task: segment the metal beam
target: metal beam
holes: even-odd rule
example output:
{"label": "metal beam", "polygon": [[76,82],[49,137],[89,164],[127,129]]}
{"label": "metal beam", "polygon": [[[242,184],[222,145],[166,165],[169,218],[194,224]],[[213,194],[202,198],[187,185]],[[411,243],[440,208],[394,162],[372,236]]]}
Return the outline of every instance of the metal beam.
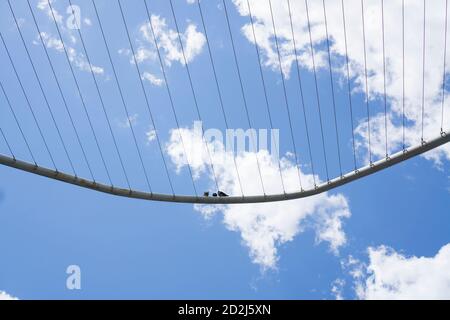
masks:
{"label": "metal beam", "polygon": [[119,188],[95,182],[57,171],[39,166],[3,155],[0,155],[0,164],[45,177],[93,190],[118,196],[139,199],[157,201],[185,203],[210,204],[230,204],[259,203],[281,201],[298,199],[308,197],[322,193],[346,184],[390,167],[394,165],[431,150],[450,142],[450,135],[442,134],[442,136],[416,147],[410,148],[406,151],[401,151],[393,155],[388,159],[383,159],[375,162],[370,166],[363,167],[355,171],[351,172],[319,185],[315,188],[291,193],[281,194],[249,196],[211,197],[200,197],[184,195],[170,195],[166,194],[150,193],[134,190]]}

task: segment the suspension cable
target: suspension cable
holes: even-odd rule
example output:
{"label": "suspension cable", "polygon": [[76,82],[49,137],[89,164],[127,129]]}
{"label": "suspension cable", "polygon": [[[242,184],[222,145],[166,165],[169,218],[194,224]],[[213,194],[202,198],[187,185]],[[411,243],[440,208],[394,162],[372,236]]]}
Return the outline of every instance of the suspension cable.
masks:
{"label": "suspension cable", "polygon": [[16,26],[29,61],[32,67],[34,75],[37,81],[48,111],[51,117],[54,126],[57,132],[59,140],[63,148],[68,161],[70,165],[71,169],[75,177],[77,174],[73,164],[73,162],[68,152],[67,146],[62,136],[61,131],[56,121],[52,108],[51,108],[48,100],[47,95],[44,90],[41,80],[37,71],[33,60],[31,56],[23,36],[13,9],[9,0],[7,1],[8,5]]}
{"label": "suspension cable", "polygon": [[[123,159],[119,149],[117,141],[114,133],[112,127],[105,105],[102,95],[100,91],[97,79],[94,73],[90,58],[81,31],[81,26],[79,26],[77,21],[74,18],[80,40],[89,66],[89,70],[95,85],[96,91],[98,95],[101,105],[103,113],[107,122],[108,128],[114,144],[115,150],[118,156],[124,176],[126,180],[129,189],[131,189],[130,181],[124,165]],[[69,0],[70,7],[72,8],[72,13],[74,14],[72,2],[73,1]]]}
{"label": "suspension cable", "polygon": [[[231,28],[228,12],[225,0],[222,0],[225,15],[229,34],[232,46],[233,53],[234,57],[234,60],[240,85],[241,93],[242,97],[248,124],[250,129],[252,128],[252,124],[250,119],[248,107],[242,80],[241,73],[238,61],[236,50],[232,33]],[[256,152],[255,155],[260,180],[262,189],[264,195],[266,195],[265,187],[262,176],[261,168],[258,155],[258,152]],[[255,138],[252,130],[252,142],[256,147]]]}
{"label": "suspension cable", "polygon": [[[128,120],[130,131],[132,133],[134,145],[136,149],[138,156],[140,153],[134,131],[133,125],[130,120],[130,114],[126,103],[124,97],[122,89],[120,83],[118,79],[117,72],[114,64],[112,58],[108,43],[98,11],[95,2],[91,0],[95,12],[96,18],[99,24],[99,27],[106,50],[111,68],[112,68],[116,86],[118,90],[121,100],[125,115]],[[157,132],[156,136],[160,150],[161,148],[159,141],[159,136]],[[151,115],[152,125],[156,132],[156,128],[152,117]],[[170,182],[171,188],[173,194],[173,188]]]}
{"label": "suspension cable", "polygon": [[[213,56],[208,36],[204,17],[202,8],[200,2],[202,0],[198,0],[197,2],[204,31],[207,46],[210,60],[215,81],[217,91],[222,114],[227,131],[230,129],[229,126],[227,116],[225,110],[222,94],[219,83],[217,73]],[[241,193],[244,198],[244,195],[240,175],[237,164],[236,158],[233,153],[233,159],[236,172]]]}
{"label": "suspension cable", "polygon": [[382,25],[382,36],[383,58],[383,76],[384,98],[384,105],[385,127],[385,155],[386,159],[389,159],[388,142],[388,130],[387,109],[387,99],[386,78],[386,64],[385,43],[385,27],[384,6],[384,0],[381,0]]}
{"label": "suspension cable", "polygon": [[[250,19],[255,46],[257,57],[260,74],[264,95],[266,108],[268,115],[270,125],[272,134],[272,139],[274,139],[275,147],[277,151],[279,147],[276,140],[273,132],[274,130],[272,115],[270,110],[270,106],[269,104],[265,78],[264,76],[259,48],[258,42],[256,36],[254,25],[253,17],[250,5],[249,0],[247,0],[247,6],[249,11],[249,15]],[[282,173],[281,166],[281,160],[278,156],[278,168],[280,176],[283,192],[286,193],[285,185],[284,180]],[[300,186],[301,190],[302,188],[301,184]]]}
{"label": "suspension cable", "polygon": [[422,59],[423,57],[422,66],[422,98],[422,103],[421,120],[422,118],[421,125],[421,143],[423,144],[425,143],[424,136],[424,124],[425,102],[425,76],[426,54],[426,0],[423,0],[423,52]]}
{"label": "suspension cable", "polygon": [[343,174],[341,156],[340,144],[339,135],[338,122],[337,120],[336,103],[333,73],[332,68],[332,64],[330,44],[330,40],[328,30],[328,26],[326,8],[325,0],[322,0],[324,17],[325,27],[327,42],[328,59],[329,65],[330,80],[331,88],[332,101],[333,105],[333,111],[335,128],[336,138],[337,150],[339,165],[340,175],[342,178]]}
{"label": "suspension cable", "polygon": [[33,153],[30,147],[30,145],[26,137],[15,112],[11,105],[10,100],[5,90],[1,81],[0,82],[0,87],[3,94],[7,102],[8,107],[12,114],[16,124],[21,134],[21,136],[25,143],[29,153],[32,159],[33,163],[37,166],[37,163]]}
{"label": "suspension cable", "polygon": [[85,102],[77,79],[70,59],[68,53],[66,46],[63,40],[62,34],[56,19],[52,5],[50,0],[46,0],[50,9],[51,15],[64,51],[67,63],[68,63],[71,74],[76,86],[77,92],[80,98],[83,108],[84,112],[86,116],[92,133],[95,141],[96,146],[101,158],[103,166],[107,174],[110,184],[113,185],[110,173],[108,168],[96,134],[89,114],[87,110],[87,107]]}
{"label": "suspension cable", "polygon": [[442,100],[441,121],[441,125],[440,132],[441,130],[441,135],[445,135],[446,134],[444,130],[444,116],[445,96],[446,76],[446,71],[447,63],[446,58],[447,60],[447,44],[448,24],[448,0],[446,0],[445,13],[445,29],[444,34],[445,32],[444,49],[444,69],[443,73],[442,94]]}
{"label": "suspension cable", "polygon": [[[139,80],[143,91],[148,109],[149,109],[149,105],[147,97],[141,76],[141,74],[136,58],[134,48],[132,44],[131,39],[129,32],[128,27],[122,8],[120,0],[117,0],[119,7],[122,19],[130,46],[133,56],[138,75]],[[132,133],[135,145],[136,145],[137,151],[139,157],[140,163],[144,173],[146,182],[148,187],[152,194],[152,189],[149,177],[147,171],[146,167],[145,167],[141,151],[138,145],[137,139],[133,128]],[[128,113],[127,113],[127,119],[131,129],[133,126]]]}
{"label": "suspension cable", "polygon": [[305,0],[306,13],[308,25],[310,44],[311,55],[312,59],[314,76],[315,84],[315,89],[319,116],[321,133],[323,152],[325,162],[325,166],[327,179],[328,182],[330,180],[329,175],[328,168],[328,164],[325,146],[324,132],[323,128],[322,115],[320,103],[317,74],[315,61],[313,44],[310,19],[309,15],[308,0]]}
{"label": "suspension cable", "polygon": [[365,76],[365,83],[366,97],[365,95],[367,114],[367,127],[368,137],[369,165],[373,166],[371,147],[371,135],[370,122],[369,99],[369,95],[370,95],[369,91],[368,80],[367,57],[366,42],[365,19],[364,0],[361,0],[362,25],[363,37],[364,58]]}
{"label": "suspension cable", "polygon": [[48,50],[44,42],[41,31],[38,24],[30,3],[29,0],[27,2],[29,8],[36,28],[38,32],[40,41],[42,46],[44,50],[51,69],[52,73],[57,85],[59,93],[62,99],[63,103],[65,107],[65,110],[70,120],[73,131],[74,130],[78,144],[82,152],[84,160],[90,173],[92,180],[94,180],[94,177],[92,169],[87,157],[85,150],[81,142],[81,137],[80,139],[79,133],[75,125],[75,123],[71,113],[68,107],[67,101],[62,91],[62,89],[54,68],[53,62],[51,60],[49,55]]}
{"label": "suspension cable", "polygon": [[277,52],[279,67],[280,74],[282,81],[283,91],[285,103],[286,110],[288,117],[289,124],[292,143],[293,144],[294,154],[296,165],[296,169],[299,181],[300,190],[303,190],[302,182],[301,178],[300,169],[300,165],[298,160],[297,149],[293,129],[291,117],[291,111],[290,111],[285,80],[285,76],[282,68],[282,64],[280,51],[278,41],[272,6],[271,0],[268,0],[269,4],[270,11],[272,24]]}
{"label": "suspension cable", "polygon": [[43,141],[46,150],[48,154],[53,166],[56,171],[58,171],[57,167],[55,163],[54,158],[50,150],[46,139],[43,133],[41,126],[40,126],[35,113],[32,107],[28,96],[26,92],[22,82],[19,76],[15,65],[13,61],[10,53],[5,41],[1,32],[0,33],[0,37],[1,39],[7,54],[10,62],[15,74],[16,78],[18,81],[21,88],[21,90],[25,98],[29,110],[32,115],[35,124]]}
{"label": "suspension cable", "polygon": [[406,98],[405,93],[405,4],[404,0],[402,0],[402,135],[403,147],[403,151],[406,152],[405,137],[405,102]]}
{"label": "suspension cable", "polygon": [[[136,57],[135,51],[131,39],[127,24],[120,0],[117,0],[122,18],[125,28],[130,46],[133,56],[134,62],[141,86],[142,91],[144,95],[146,104],[153,124],[155,123],[153,119],[153,115],[151,110],[150,105],[149,99],[146,91],[144,85],[141,75],[141,71],[138,63]],[[189,173],[191,177],[192,185],[196,196],[198,196],[197,187],[196,189],[194,178],[189,160],[187,155],[183,137],[182,136],[177,116],[175,119],[182,143],[184,152],[186,156],[186,160],[188,163]],[[150,23],[151,26],[151,20]],[[166,83],[167,85],[167,80]]]}
{"label": "suspension cable", "polygon": [[307,119],[305,103],[304,98],[303,88],[300,70],[298,56],[296,41],[293,24],[292,13],[291,9],[290,0],[287,0],[291,31],[294,52],[296,65],[297,76],[300,94],[301,101],[302,111],[304,122],[308,145],[310,162],[313,179],[314,187],[316,187],[316,180],[313,159],[311,144],[308,124]]}
{"label": "suspension cable", "polygon": [[[214,165],[209,146],[204,136],[203,122],[198,103],[197,98],[193,84],[192,78],[190,70],[186,56],[184,46],[182,41],[177,19],[173,5],[172,0],[169,1],[177,33],[177,37],[179,42],[183,58],[185,70],[186,70],[194,102],[196,112],[198,118],[202,125],[201,124],[202,135],[202,139],[208,154],[212,175],[213,175],[217,191],[220,190],[217,176],[215,170]],[[169,84],[165,78],[167,90],[170,91]],[[149,16],[149,22],[151,25],[151,21],[148,9],[147,4],[146,4],[147,12]],[[153,28],[152,26],[152,32],[154,36],[155,42],[157,43]],[[162,60],[160,60],[162,69],[163,65]],[[144,0],[145,3],[147,2]]]}
{"label": "suspension cable", "polygon": [[[381,0],[381,18],[382,36],[384,107],[385,143],[386,159],[373,162],[374,156],[371,149],[371,124],[370,95],[369,86],[370,88],[369,78],[371,70],[368,58],[370,58],[370,46],[368,41],[366,44],[366,33],[370,28],[366,31],[365,19],[370,15],[366,16],[365,7],[364,0],[361,0],[362,24],[362,29],[364,45],[364,54],[365,82],[367,117],[368,146],[370,166],[360,169],[363,172],[375,172],[385,167],[390,166],[389,161],[389,148],[388,125],[388,97],[387,95],[389,78],[388,67],[389,66],[386,54],[385,21],[385,15],[384,0]],[[50,177],[50,173],[53,171],[53,175],[59,173],[54,160],[58,160],[58,157],[54,158],[52,152],[54,146],[47,144],[46,138],[50,138],[52,133],[45,131],[44,121],[38,122],[38,110],[35,105],[31,103],[33,96],[24,86],[26,81],[22,74],[19,77],[18,67],[20,61],[13,61],[12,54],[13,54],[12,45],[8,48],[6,41],[0,32],[0,37],[24,96],[35,123],[38,129],[52,163],[55,168],[55,171],[39,167],[44,170],[38,173],[38,166],[26,137],[3,85],[0,80],[0,86],[3,93],[24,141],[36,166],[36,173]],[[130,197],[140,197],[144,194],[154,196],[152,189],[140,148],[136,137],[116,71],[114,66],[103,28],[101,25],[100,20],[94,0],[92,0],[99,23],[108,54],[126,113],[128,122],[132,131],[134,140],[150,191],[150,194],[137,192],[133,195],[135,191],[131,189],[124,163],[121,156],[106,108],[100,88],[99,81],[96,75],[85,45],[80,28],[81,26],[77,25],[78,33],[81,40],[85,56],[86,60],[89,65],[90,72],[95,84],[98,95],[115,145],[116,151],[118,155],[128,184]],[[56,113],[52,113],[57,110],[52,108],[49,101],[48,92],[46,93],[42,79],[36,68],[36,59],[32,58],[31,52],[26,43],[23,32],[16,17],[13,7],[10,0],[8,0],[8,4],[23,45],[30,63],[54,125],[57,131],[59,139],[62,145],[73,172],[74,176],[67,175],[62,172],[55,179],[64,181],[69,180],[75,184],[83,185],[82,179],[78,179],[69,151],[73,151],[70,147],[70,143],[66,145],[63,136],[63,126],[59,127],[55,117]],[[316,60],[318,57],[318,47],[313,41],[314,24],[316,21],[310,19],[310,14],[313,10],[309,13],[308,0],[305,0],[309,34],[309,45],[311,50],[312,66],[314,71],[315,91],[319,115],[323,152],[325,163],[327,178],[329,186],[335,185],[339,185],[338,178],[330,180],[327,155],[324,126],[326,123],[322,117],[321,103],[320,98],[319,85],[320,67]],[[428,120],[424,117],[430,114],[425,114],[426,86],[425,81],[427,61],[427,46],[429,39],[427,33],[427,13],[426,2],[424,0],[423,5],[423,20],[422,75],[421,120],[421,140],[422,146],[414,148],[413,152],[420,152],[417,150],[430,150],[438,145],[435,140],[425,141],[425,129],[428,129]],[[71,52],[72,49],[67,42],[67,48],[61,34],[67,32],[63,26],[59,27],[57,24],[62,22],[58,20],[57,12],[52,9],[52,0],[47,0],[51,15],[52,16],[73,77],[96,143],[111,185],[112,186],[111,176],[109,171],[87,109],[79,84],[74,72],[73,63]],[[310,190],[304,190],[302,186],[300,165],[298,160],[294,132],[289,104],[286,80],[282,64],[282,50],[284,49],[279,42],[273,9],[271,0],[268,0],[269,4],[273,30],[283,88],[285,103],[289,121],[292,142],[294,150],[298,176],[301,190],[300,195],[304,191],[309,194]],[[332,48],[330,42],[332,43],[328,29],[327,12],[325,0],[322,0],[328,55],[328,59],[334,116],[334,121],[336,132],[336,139],[340,173],[343,180],[342,184],[348,181],[347,175],[342,175],[341,149],[339,135],[335,87],[332,60]],[[170,90],[164,63],[158,43],[161,42],[152,25],[152,17],[147,4],[146,0],[143,0],[146,8],[146,13],[149,19],[149,23],[153,36],[168,93],[182,143],[197,200],[193,197],[190,197],[192,202],[203,202],[203,199],[198,197],[196,186],[192,172],[193,168],[189,163],[177,115],[176,116],[171,90]],[[35,24],[38,32],[40,40],[45,52],[65,107],[76,135],[93,180],[93,189],[97,188],[93,173],[89,163],[80,137],[77,130],[59,80],[57,76],[45,42],[45,35],[41,34],[37,21],[30,4],[29,0],[27,0]],[[252,129],[252,121],[250,117],[248,101],[248,92],[245,91],[240,62],[238,58],[238,52],[235,45],[231,25],[230,18],[233,18],[229,14],[225,0],[222,0],[225,12],[227,25],[233,51],[235,63],[245,110],[249,127]],[[405,1],[402,0],[402,56],[403,60],[402,89],[402,126],[403,152],[406,152],[405,137],[406,123],[407,119],[405,113],[406,101],[406,72],[405,63]],[[313,172],[314,184],[317,190],[314,171],[309,133],[304,100],[300,69],[299,59],[295,40],[293,18],[290,6],[290,0],[287,0],[288,4],[291,30],[296,62],[298,80],[300,89],[301,99],[310,155],[311,165]],[[197,98],[198,91],[195,90],[188,62],[189,57],[186,53],[184,45],[180,31],[172,0],[170,0],[170,4],[180,46],[185,68],[187,73],[197,115],[200,121],[202,121],[201,114]],[[353,149],[353,153],[355,165],[355,175],[358,175],[356,159],[355,137],[353,116],[350,69],[350,59],[348,54],[346,22],[344,4],[344,0],[341,0],[344,29],[347,75],[347,81],[351,121],[352,127]],[[132,41],[122,5],[120,0],[117,0],[133,56],[134,62],[149,113],[153,126],[156,130],[155,122],[151,111],[149,94],[144,86],[145,80],[141,75],[141,70],[137,60],[139,60],[136,55],[135,46]],[[438,139],[449,141],[445,136],[444,127],[444,115],[446,99],[446,84],[447,76],[446,72],[447,62],[448,11],[448,0],[445,0],[445,31],[443,61],[444,67],[442,81],[442,93],[441,127],[440,129],[442,137]],[[249,11],[251,24],[263,87],[267,110],[269,115],[269,121],[273,131],[273,122],[262,62],[260,49],[257,40],[254,22],[249,0],[247,0],[247,4]],[[215,66],[209,41],[206,35],[206,40],[213,71],[222,111],[227,129],[228,125],[221,91]],[[14,167],[11,163],[16,160],[12,146],[16,152],[15,144],[10,144],[8,138],[11,138],[8,131],[9,127],[4,128],[0,127],[0,134],[13,158],[6,161],[7,165]],[[156,132],[159,147],[173,195],[173,201],[180,197],[175,194],[160,140]],[[202,124],[202,137],[208,152],[211,168],[217,189],[219,190],[218,179],[215,173],[213,159],[205,139]],[[260,164],[257,151],[255,155],[265,200],[266,198],[266,193]],[[290,198],[290,194],[286,194],[281,162],[278,158],[278,168],[280,173],[281,181],[286,200]],[[28,167],[18,160],[16,168],[29,168],[25,170],[32,172],[32,165],[28,163]],[[244,195],[235,156],[233,156],[234,162],[236,169],[243,198]],[[198,0],[198,4],[204,30],[206,34],[206,28],[200,2],[202,0]],[[406,154],[402,156],[398,155],[397,163],[411,157]],[[166,201],[171,195],[156,195],[156,199],[160,196]],[[105,190],[106,185],[98,184],[99,189]],[[128,190],[117,188],[117,193]],[[72,6],[72,1],[68,0],[74,14]],[[271,194],[266,199],[271,199]],[[252,130],[252,138],[255,138]],[[283,195],[275,195],[280,198]],[[393,159],[397,156],[393,154]],[[367,36],[371,35],[368,31]],[[75,62],[75,70],[77,66]],[[110,193],[114,193],[113,189]],[[319,189],[324,187],[319,186]]]}
{"label": "suspension cable", "polygon": [[352,145],[353,152],[354,168],[355,172],[357,171],[356,150],[355,144],[354,125],[353,115],[352,94],[351,86],[350,71],[350,65],[348,52],[347,33],[346,21],[345,12],[344,0],[341,0],[342,15],[343,19],[344,40],[346,56],[346,62],[347,80],[347,84],[349,104],[350,119],[351,123]]}
{"label": "suspension cable", "polygon": [[[137,60],[134,47],[132,43],[127,24],[122,7],[120,0],[117,0],[121,14],[131,51],[132,51],[133,59],[135,67],[140,83],[141,89],[143,93],[148,112],[149,112],[150,118],[155,131],[156,136],[158,136],[156,125],[154,118],[153,113],[151,109],[149,99],[146,91],[144,85],[141,75],[141,71]],[[194,181],[194,180],[190,165],[188,165],[192,183],[196,196],[198,196]],[[163,159],[166,170],[167,166],[162,151],[161,145],[158,137],[158,142],[160,149],[161,155]],[[173,187],[170,179],[169,181],[172,189],[172,193],[174,194]],[[178,121],[177,124],[178,131],[181,135],[179,128]],[[167,176],[169,176],[167,170],[166,172]],[[185,151],[184,144],[183,144],[183,148]],[[186,158],[187,160],[187,153]]]}
{"label": "suspension cable", "polygon": [[[133,57],[137,73],[141,87],[145,100],[146,106],[153,124],[153,115],[151,111],[149,100],[147,96],[141,75],[141,72],[137,61],[135,52],[134,47],[131,40],[127,23],[124,14],[120,0],[117,0],[121,15],[122,19],[125,29],[127,37]],[[148,186],[151,190],[151,187],[147,173],[140,150],[137,146],[137,142],[135,134],[133,128],[133,136],[138,152],[142,168],[143,168]],[[130,127],[131,129],[131,122]]]}
{"label": "suspension cable", "polygon": [[8,149],[14,160],[16,159],[14,152],[13,152],[9,142],[4,132],[0,126],[0,133],[2,136],[6,144]]}

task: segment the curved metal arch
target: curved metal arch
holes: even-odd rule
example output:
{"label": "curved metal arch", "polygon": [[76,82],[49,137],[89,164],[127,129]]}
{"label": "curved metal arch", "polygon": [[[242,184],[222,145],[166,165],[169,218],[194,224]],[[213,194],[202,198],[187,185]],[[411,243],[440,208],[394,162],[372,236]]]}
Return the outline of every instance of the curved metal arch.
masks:
{"label": "curved metal arch", "polygon": [[441,136],[419,146],[411,148],[407,150],[398,152],[387,159],[383,159],[375,162],[370,166],[363,167],[355,171],[346,174],[319,185],[316,188],[297,192],[282,194],[247,196],[213,197],[200,197],[184,195],[171,195],[145,192],[120,188],[95,182],[57,171],[39,166],[0,154],[0,164],[31,173],[78,186],[89,189],[118,196],[137,199],[168,202],[206,204],[232,204],[259,203],[292,200],[313,196],[333,189],[382,170],[443,145],[450,142],[450,136],[443,133]]}

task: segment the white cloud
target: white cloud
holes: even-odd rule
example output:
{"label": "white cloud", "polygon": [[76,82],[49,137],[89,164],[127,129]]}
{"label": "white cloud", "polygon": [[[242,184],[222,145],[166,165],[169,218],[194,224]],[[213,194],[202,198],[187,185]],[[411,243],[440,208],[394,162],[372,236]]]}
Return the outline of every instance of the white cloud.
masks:
{"label": "white cloud", "polygon": [[[184,64],[184,60],[181,48],[179,44],[178,33],[174,30],[169,28],[165,19],[157,15],[151,15],[151,21],[159,47],[160,47],[165,62],[169,67],[173,61],[177,61],[182,64]],[[192,62],[202,51],[206,42],[205,36],[200,32],[198,32],[195,24],[190,23],[184,32],[180,34],[188,63]],[[150,46],[150,48],[145,48],[146,50],[155,52],[154,41],[150,26],[148,22],[141,25],[140,30],[142,37]],[[147,51],[147,55],[141,55],[143,59],[141,61],[155,58],[154,53],[150,55]]]}
{"label": "white cloud", "polygon": [[[83,54],[79,52],[73,47],[68,45],[66,40],[64,43],[69,57],[70,62],[81,71],[90,72],[92,67],[92,72],[100,75],[104,74],[104,70],[102,67],[94,65],[89,65],[89,64],[86,58]],[[62,40],[59,37],[55,36],[48,32],[41,32],[40,36],[41,36],[47,48],[52,49],[59,53],[64,54],[64,48]],[[53,13],[55,14],[55,18],[63,34],[66,34],[73,46],[77,43],[77,39],[72,30],[67,29],[62,22],[62,17],[53,6]],[[37,8],[45,12],[50,20],[53,21],[52,11],[48,5],[47,0],[40,0],[37,6]],[[84,21],[88,25],[90,20],[86,18]],[[33,44],[38,44],[38,42],[34,40]],[[53,5],[54,1],[51,1]],[[37,40],[39,41],[39,36]]]}
{"label": "white cloud", "polygon": [[157,136],[156,130],[152,129],[151,129],[146,132],[147,144],[148,144],[156,140]]}
{"label": "white cloud", "polygon": [[0,301],[3,300],[18,300],[18,298],[14,297],[3,291],[0,291]]}
{"label": "white cloud", "polygon": [[122,48],[118,50],[119,55],[125,56],[129,57],[129,60],[130,64],[135,64],[135,62],[134,57],[138,63],[141,63],[151,61],[156,61],[157,58],[157,54],[155,50],[151,49],[148,48],[144,46],[140,46],[140,47],[136,49],[135,56],[135,57],[132,56],[132,51],[129,49]]}
{"label": "white cloud", "polygon": [[[138,48],[136,52],[136,61],[139,63],[141,63],[145,61],[150,60],[154,61],[157,57],[157,55],[155,51],[154,50],[150,50],[144,47],[140,47],[142,48]],[[130,63],[134,63],[134,59],[130,59]]]}
{"label": "white cloud", "polygon": [[18,18],[17,21],[19,28],[22,28],[26,23],[27,22],[25,18]]}
{"label": "white cloud", "polygon": [[418,257],[414,256],[408,257],[385,246],[368,249],[369,259],[369,263],[366,269],[366,276],[357,276],[357,293],[359,298],[364,299],[450,299],[450,263],[450,243],[441,248],[437,254],[433,257]]}
{"label": "white cloud", "polygon": [[347,259],[343,260],[341,260],[341,265],[342,269],[348,272],[353,279],[358,280],[364,277],[365,273],[365,270],[366,266],[359,260],[350,255]]}
{"label": "white cloud", "polygon": [[[89,72],[92,70],[95,74],[104,74],[104,69],[101,67],[93,65],[90,66],[87,60],[84,55],[80,53],[74,48],[65,44],[66,48],[69,58],[70,62],[80,70],[82,71]],[[64,53],[64,47],[62,41],[58,38],[51,35],[45,32],[41,32],[41,36],[47,48],[52,49],[60,53]],[[34,43],[37,44],[36,40]]]}
{"label": "white cloud", "polygon": [[92,26],[92,20],[88,18],[84,18],[83,23],[84,21],[84,24],[88,26]]}
{"label": "white cloud", "polygon": [[339,278],[334,281],[333,280],[331,291],[334,296],[336,300],[344,300],[343,294],[343,290],[345,286],[345,282],[346,283],[344,279],[339,279]]}
{"label": "white cloud", "polygon": [[[337,253],[338,249],[346,243],[346,237],[342,228],[343,220],[351,215],[346,198],[342,194],[332,195],[326,193],[306,199],[274,203],[212,206],[202,206],[196,205],[195,209],[209,217],[219,212],[223,213],[224,223],[228,229],[240,233],[244,244],[249,248],[252,261],[258,264],[264,269],[276,268],[278,258],[277,249],[279,245],[293,240],[296,235],[309,227],[314,229],[316,236],[317,243],[323,242],[327,243],[332,251]],[[171,131],[170,141],[167,146],[167,151],[172,161],[177,167],[178,171],[186,167],[187,163],[182,143],[183,142],[188,154],[189,162],[196,177],[203,173],[208,175],[211,182],[213,178],[209,168],[209,157],[201,136],[201,131],[188,128]],[[215,140],[209,144],[220,188],[230,195],[240,195],[240,190],[232,153],[226,151],[222,142]],[[241,152],[236,158],[238,168],[245,195],[261,194],[261,187],[258,179],[254,179],[258,174],[255,163],[255,153]],[[268,194],[282,192],[277,161],[265,150],[260,150],[258,154],[266,190]],[[282,158],[282,169],[286,190],[290,191],[299,190],[299,185],[295,166],[288,158]],[[301,173],[303,183],[313,185],[313,175]]]}
{"label": "white cloud", "polygon": [[129,127],[134,126],[137,124],[139,116],[138,114],[133,114],[119,122],[119,127],[124,128],[131,128]]}
{"label": "white cloud", "polygon": [[[417,145],[420,141],[421,132],[422,78],[422,51],[423,1],[419,0],[405,1],[405,36],[405,74],[406,116],[407,120],[406,145]],[[426,63],[425,78],[425,106],[424,133],[425,139],[436,137],[440,134],[441,110],[441,95],[443,75],[443,59],[445,15],[445,0],[427,1]],[[389,108],[388,131],[390,151],[399,149],[402,144],[402,128],[401,124],[402,106],[402,80],[403,66],[402,49],[401,0],[385,1],[385,38],[387,82],[386,81]],[[381,99],[384,91],[381,1],[365,0],[365,9],[368,69],[369,78],[368,93],[371,100]],[[363,41],[362,34],[361,4],[359,0],[344,1],[345,9],[350,70],[355,92],[365,92]],[[258,0],[249,0],[255,22],[256,35],[263,54],[263,63],[277,72],[279,67],[269,6],[260,4]],[[346,54],[344,37],[341,1],[326,1],[328,29],[335,72],[343,80],[346,74],[343,58]],[[282,65],[285,75],[289,76],[295,65],[295,58],[287,4],[286,0],[273,0],[272,4],[282,58]],[[291,1],[294,29],[301,67],[311,70],[311,56],[307,21],[304,1]],[[324,16],[322,1],[309,1],[309,8],[313,42],[318,68],[328,68]],[[371,135],[373,153],[380,158],[385,156],[385,136],[384,113],[375,113],[372,108]],[[424,155],[438,163],[443,159],[450,159],[450,144]],[[367,128],[363,122],[356,129],[360,149],[368,150]],[[232,0],[242,16],[248,16],[247,0]],[[243,34],[250,42],[254,42],[250,24],[246,23],[242,28]],[[446,98],[445,113],[450,114],[450,97]],[[444,129],[448,130],[450,124],[446,116]],[[365,108],[364,104],[354,108]],[[450,71],[448,62],[446,72]]]}
{"label": "white cloud", "polygon": [[[62,15],[54,8],[53,3],[55,2],[54,0],[50,0],[50,2],[52,5],[52,10],[50,7],[48,3],[48,0],[40,0],[37,5],[37,8],[42,11],[43,11],[47,14],[50,19],[53,19],[53,15],[54,15],[56,20],[58,23],[62,23],[63,19]],[[53,10],[53,14],[52,16],[52,12]]]}
{"label": "white cloud", "polygon": [[152,85],[158,86],[162,86],[164,84],[164,80],[157,77],[155,75],[148,72],[144,72],[142,75],[142,79],[145,80],[149,81]]}
{"label": "white cloud", "polygon": [[[65,52],[64,51],[64,47],[62,42],[59,38],[53,37],[47,33],[45,32],[41,32],[40,35],[42,38],[47,48],[56,50],[57,51],[61,53]],[[39,34],[37,37],[39,38]]]}

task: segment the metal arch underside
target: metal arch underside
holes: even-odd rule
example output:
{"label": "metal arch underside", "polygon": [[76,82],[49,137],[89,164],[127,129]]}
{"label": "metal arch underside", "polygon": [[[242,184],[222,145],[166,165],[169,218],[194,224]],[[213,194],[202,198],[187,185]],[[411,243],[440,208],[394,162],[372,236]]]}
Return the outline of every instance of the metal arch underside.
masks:
{"label": "metal arch underside", "polygon": [[297,192],[282,194],[247,196],[213,197],[200,197],[185,195],[174,195],[151,193],[114,187],[109,185],[102,184],[50,169],[39,166],[0,154],[0,164],[31,173],[85,188],[117,196],[146,200],[157,201],[182,203],[211,204],[234,204],[257,203],[283,201],[304,198],[319,194],[333,189],[377,172],[443,145],[450,142],[450,135],[442,134],[440,137],[404,151],[401,151],[393,155],[388,159],[383,159],[375,162],[370,166],[363,167],[355,171],[350,172],[342,176],[321,184],[312,189]]}

